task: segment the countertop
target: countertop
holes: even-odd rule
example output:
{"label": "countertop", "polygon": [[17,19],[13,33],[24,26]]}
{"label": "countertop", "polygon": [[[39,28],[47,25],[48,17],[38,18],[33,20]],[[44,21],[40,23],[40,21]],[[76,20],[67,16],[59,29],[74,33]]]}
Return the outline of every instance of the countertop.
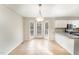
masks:
{"label": "countertop", "polygon": [[67,33],[64,31],[66,29],[55,29],[55,33],[65,36],[71,39],[79,39],[79,36],[74,35]]}

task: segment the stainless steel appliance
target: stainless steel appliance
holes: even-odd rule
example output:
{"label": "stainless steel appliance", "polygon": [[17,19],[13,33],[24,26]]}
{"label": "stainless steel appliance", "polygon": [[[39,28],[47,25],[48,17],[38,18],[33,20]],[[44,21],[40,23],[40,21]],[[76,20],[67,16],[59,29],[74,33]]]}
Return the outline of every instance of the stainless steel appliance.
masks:
{"label": "stainless steel appliance", "polygon": [[76,26],[72,24],[67,24],[67,29],[66,27],[65,32],[69,32],[67,33],[73,32],[76,28]]}
{"label": "stainless steel appliance", "polygon": [[79,39],[79,32],[78,32],[74,29],[76,29],[76,26],[72,24],[67,24],[67,29],[66,27],[65,31],[69,37],[75,39]]}

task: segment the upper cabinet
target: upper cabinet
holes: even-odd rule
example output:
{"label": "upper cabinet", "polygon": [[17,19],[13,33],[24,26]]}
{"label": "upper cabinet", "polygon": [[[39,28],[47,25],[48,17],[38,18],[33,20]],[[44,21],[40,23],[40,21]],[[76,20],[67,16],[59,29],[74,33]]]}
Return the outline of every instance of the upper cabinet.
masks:
{"label": "upper cabinet", "polygon": [[76,26],[76,28],[79,28],[79,20],[55,20],[55,28],[66,28],[67,26],[67,24],[72,24]]}
{"label": "upper cabinet", "polygon": [[68,23],[69,23],[69,20],[56,20],[55,23],[55,28],[66,28]]}
{"label": "upper cabinet", "polygon": [[79,20],[71,20],[71,24],[75,25],[77,29],[78,27],[79,29]]}

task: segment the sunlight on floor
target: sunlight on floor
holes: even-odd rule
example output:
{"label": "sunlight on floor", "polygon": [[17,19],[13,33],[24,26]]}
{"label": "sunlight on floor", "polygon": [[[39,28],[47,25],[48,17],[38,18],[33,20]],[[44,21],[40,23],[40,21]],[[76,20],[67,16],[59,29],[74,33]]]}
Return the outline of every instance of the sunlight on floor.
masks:
{"label": "sunlight on floor", "polygon": [[52,55],[52,54],[49,50],[49,41],[44,39],[43,40],[41,39],[33,39],[35,40],[31,40],[28,44],[28,48],[27,49],[31,54],[40,55]]}

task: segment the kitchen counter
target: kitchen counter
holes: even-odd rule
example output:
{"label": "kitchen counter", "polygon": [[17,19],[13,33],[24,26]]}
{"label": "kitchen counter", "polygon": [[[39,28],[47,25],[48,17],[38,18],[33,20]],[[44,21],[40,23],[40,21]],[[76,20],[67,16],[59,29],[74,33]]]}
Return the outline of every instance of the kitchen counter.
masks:
{"label": "kitchen counter", "polygon": [[55,29],[55,38],[56,42],[69,52],[71,53],[69,54],[75,55],[79,55],[79,36],[74,36],[76,35],[69,34],[64,31],[66,29]]}
{"label": "kitchen counter", "polygon": [[57,29],[56,28],[55,33],[57,33],[61,35],[65,36],[71,39],[79,39],[79,36],[71,34],[68,33],[63,30],[65,29]]}

